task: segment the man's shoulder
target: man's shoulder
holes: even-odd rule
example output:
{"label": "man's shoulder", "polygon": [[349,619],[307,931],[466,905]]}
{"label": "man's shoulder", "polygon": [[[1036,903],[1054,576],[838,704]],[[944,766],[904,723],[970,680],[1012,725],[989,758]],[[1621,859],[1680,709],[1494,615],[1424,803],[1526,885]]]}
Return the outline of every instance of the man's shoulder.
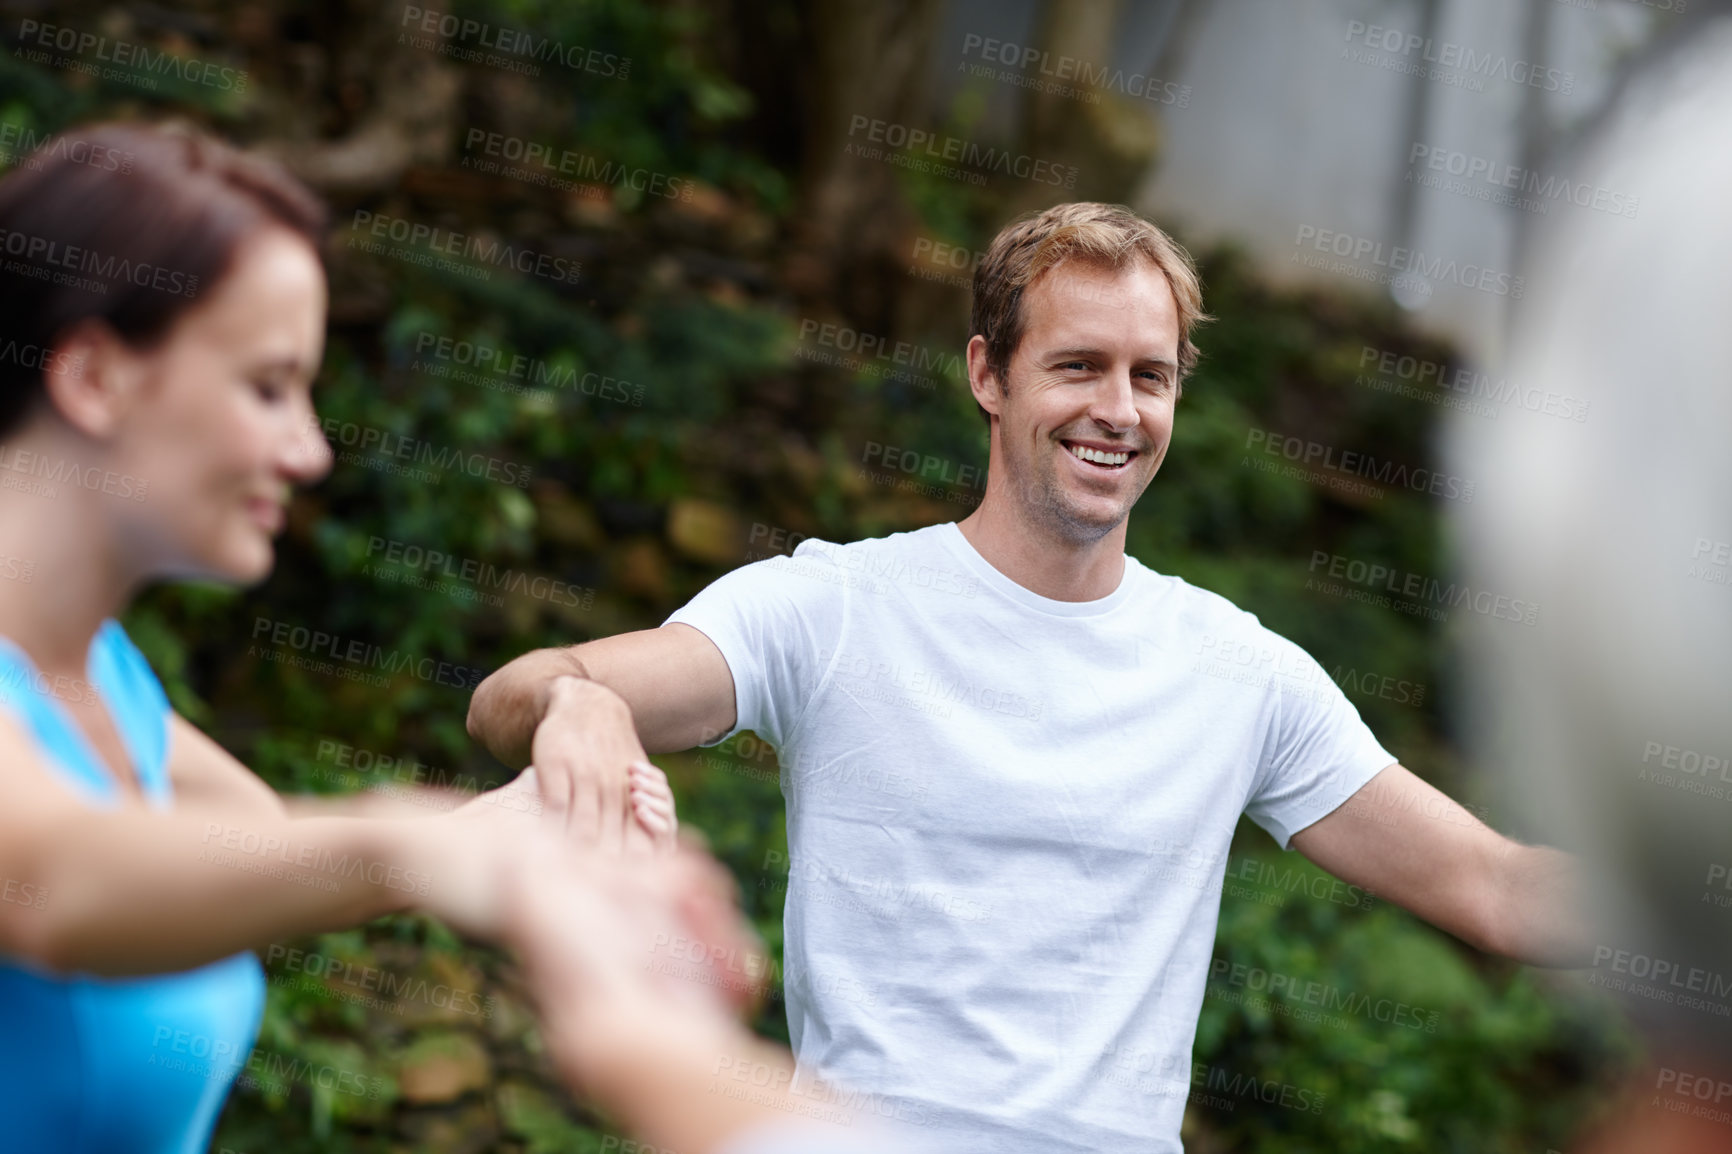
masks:
{"label": "man's shoulder", "polygon": [[1224,595],[1192,583],[1177,575],[1160,573],[1143,565],[1127,553],[1127,563],[1135,564],[1147,589],[1145,595],[1159,605],[1161,614],[1182,629],[1241,640],[1270,641],[1292,646],[1291,641],[1262,623],[1256,614],[1239,606]]}
{"label": "man's shoulder", "polygon": [[919,529],[845,541],[834,541],[814,536],[802,538],[788,553],[768,558],[781,566],[812,571],[829,570],[858,573],[869,572],[879,575],[917,565],[931,565],[937,558],[953,559],[942,540],[949,524],[939,524]]}
{"label": "man's shoulder", "polygon": [[[813,583],[840,589],[882,593],[892,583],[931,584],[931,573],[939,569],[960,571],[952,575],[961,580],[960,567],[942,542],[947,523],[921,529],[847,541],[833,541],[813,535],[775,542],[768,551],[748,553],[746,562],[726,576],[741,589],[765,583],[804,588]],[[794,582],[794,578],[807,578],[813,581]]]}
{"label": "man's shoulder", "polygon": [[801,540],[790,555],[799,559],[808,556],[824,558],[846,557],[852,555],[881,555],[894,553],[925,554],[943,550],[943,537],[951,523],[941,523],[914,530],[902,531],[881,536],[860,538],[850,541],[832,541],[816,537],[807,537]]}

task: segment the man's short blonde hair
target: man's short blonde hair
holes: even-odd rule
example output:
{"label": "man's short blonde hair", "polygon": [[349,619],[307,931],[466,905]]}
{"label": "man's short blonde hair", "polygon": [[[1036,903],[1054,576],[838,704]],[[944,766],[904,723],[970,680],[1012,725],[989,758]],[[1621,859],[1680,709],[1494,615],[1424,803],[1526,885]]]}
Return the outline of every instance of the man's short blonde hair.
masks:
{"label": "man's short blonde hair", "polygon": [[985,338],[988,370],[1008,389],[1008,368],[1025,330],[1023,294],[1042,274],[1067,261],[1078,260],[1118,270],[1135,261],[1146,259],[1165,276],[1176,302],[1179,326],[1178,385],[1197,363],[1199,354],[1189,335],[1193,325],[1212,319],[1202,310],[1201,285],[1191,256],[1163,231],[1124,206],[1095,202],[1072,202],[1025,215],[1008,225],[996,236],[973,273],[971,332]]}

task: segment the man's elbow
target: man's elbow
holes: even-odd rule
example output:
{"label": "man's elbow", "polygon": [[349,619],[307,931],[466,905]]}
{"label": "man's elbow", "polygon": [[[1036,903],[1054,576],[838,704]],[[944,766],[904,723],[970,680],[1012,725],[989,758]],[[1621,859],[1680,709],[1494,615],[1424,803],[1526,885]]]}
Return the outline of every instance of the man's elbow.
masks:
{"label": "man's elbow", "polygon": [[482,680],[472,694],[464,724],[469,737],[507,763],[525,764],[534,728],[539,724],[545,707],[544,695],[553,681],[562,676],[573,675],[587,679],[587,670],[572,648],[538,650],[507,663]]}

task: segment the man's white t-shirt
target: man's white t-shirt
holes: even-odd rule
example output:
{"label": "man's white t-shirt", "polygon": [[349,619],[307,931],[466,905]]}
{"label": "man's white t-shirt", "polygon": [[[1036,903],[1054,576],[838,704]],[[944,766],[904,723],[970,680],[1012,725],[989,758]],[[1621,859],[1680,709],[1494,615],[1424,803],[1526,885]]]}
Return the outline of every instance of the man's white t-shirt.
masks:
{"label": "man's white t-shirt", "polygon": [[790,1033],[802,1078],[819,1071],[832,1088],[813,1095],[813,1109],[903,1124],[938,1150],[961,1152],[1175,1151],[1191,1077],[1190,1052],[1208,974],[1229,843],[1243,813],[1280,841],[1329,813],[1393,761],[1312,657],[1223,598],[1127,558],[1119,588],[1094,602],[1058,602],[1030,592],[989,565],[953,522],[844,545],[808,539],[793,553],[746,565],[720,578],[668,619],[698,628],[720,648],[736,684],[737,721],[779,750],[791,858],[785,912],[784,977]]}

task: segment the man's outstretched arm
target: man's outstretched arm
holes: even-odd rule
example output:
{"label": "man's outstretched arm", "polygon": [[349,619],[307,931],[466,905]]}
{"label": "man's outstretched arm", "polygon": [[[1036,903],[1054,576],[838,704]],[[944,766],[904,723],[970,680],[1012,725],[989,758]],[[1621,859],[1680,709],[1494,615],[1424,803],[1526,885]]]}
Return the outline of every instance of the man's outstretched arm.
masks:
{"label": "man's outstretched arm", "polygon": [[1573,857],[1555,849],[1522,845],[1497,833],[1457,803],[1397,763],[1385,768],[1338,809],[1292,836],[1291,845],[1322,868],[1352,884],[1369,889],[1480,949],[1539,966],[1585,966],[1590,964],[1594,939],[1581,877]]}
{"label": "man's outstretched arm", "polygon": [[534,763],[546,803],[573,826],[611,848],[635,826],[628,812],[628,765],[649,752],[681,751],[730,731],[735,721],[734,683],[725,659],[710,639],[693,627],[676,623],[563,648],[532,651],[497,670],[474,691],[467,719],[468,733],[512,768]]}

